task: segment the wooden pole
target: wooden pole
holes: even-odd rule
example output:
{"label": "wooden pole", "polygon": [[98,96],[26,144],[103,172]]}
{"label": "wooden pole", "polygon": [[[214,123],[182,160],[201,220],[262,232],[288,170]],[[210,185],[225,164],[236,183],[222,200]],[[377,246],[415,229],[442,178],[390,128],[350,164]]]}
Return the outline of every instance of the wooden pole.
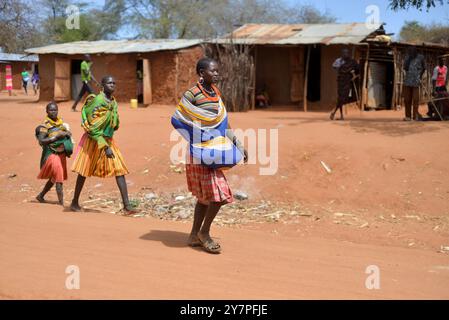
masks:
{"label": "wooden pole", "polygon": [[179,66],[179,58],[177,52],[175,55],[175,85],[174,100],[176,104],[178,100],[178,90],[179,86],[178,82]]}
{"label": "wooden pole", "polygon": [[392,103],[391,101],[392,106],[392,110],[396,110],[396,104],[397,88],[396,84],[397,80],[397,58],[396,56],[397,54],[395,46],[393,49],[393,59],[394,69],[393,84],[393,88]]}
{"label": "wooden pole", "polygon": [[256,90],[256,74],[257,62],[257,46],[258,45],[254,46],[254,52],[253,71],[253,79],[252,84],[253,88],[251,105],[251,109],[254,110],[255,110],[255,106]]}
{"label": "wooden pole", "polygon": [[304,78],[304,82],[303,101],[303,108],[304,112],[307,112],[307,99],[308,81],[308,72],[309,68],[310,52],[310,46],[307,46],[307,52],[306,65]]}
{"label": "wooden pole", "polygon": [[368,98],[368,93],[366,89],[367,81],[368,73],[367,75],[368,69],[369,52],[370,50],[369,45],[368,43],[366,58],[364,66],[364,74],[363,78],[362,95],[360,111],[365,111],[365,106],[367,102]]}

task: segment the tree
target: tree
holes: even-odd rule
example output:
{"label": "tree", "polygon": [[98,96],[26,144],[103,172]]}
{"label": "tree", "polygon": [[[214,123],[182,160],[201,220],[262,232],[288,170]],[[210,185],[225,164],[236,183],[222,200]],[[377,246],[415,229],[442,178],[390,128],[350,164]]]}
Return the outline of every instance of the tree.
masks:
{"label": "tree", "polygon": [[40,35],[33,23],[33,18],[31,8],[27,2],[18,0],[1,0],[0,5],[0,47],[4,52],[17,53],[24,52],[25,49],[40,43]]}
{"label": "tree", "polygon": [[436,6],[437,4],[442,5],[445,3],[449,3],[449,1],[447,0],[395,0],[390,0],[390,6],[393,10],[404,9],[408,9],[411,7],[413,7],[420,10],[425,7],[428,11],[431,8]]}
{"label": "tree", "polygon": [[437,43],[447,45],[449,44],[449,26],[447,25],[433,23],[429,25],[422,25],[416,21],[406,21],[400,32],[400,40],[408,42],[426,42]]}
{"label": "tree", "polygon": [[248,23],[320,23],[333,22],[337,20],[327,12],[322,13],[312,6],[295,6],[283,1],[261,0],[186,0],[182,1],[172,0],[127,0],[130,9],[128,13],[131,23],[137,30],[136,38],[203,38],[216,37],[231,32],[236,26]]}

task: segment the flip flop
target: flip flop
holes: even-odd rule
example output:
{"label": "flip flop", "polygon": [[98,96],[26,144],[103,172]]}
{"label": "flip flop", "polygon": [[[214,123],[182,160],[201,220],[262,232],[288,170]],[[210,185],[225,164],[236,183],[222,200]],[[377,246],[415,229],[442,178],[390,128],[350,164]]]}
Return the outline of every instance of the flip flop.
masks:
{"label": "flip flop", "polygon": [[218,254],[221,252],[221,248],[220,244],[216,242],[209,238],[208,240],[204,241],[198,238],[203,248],[206,252],[214,254]]}

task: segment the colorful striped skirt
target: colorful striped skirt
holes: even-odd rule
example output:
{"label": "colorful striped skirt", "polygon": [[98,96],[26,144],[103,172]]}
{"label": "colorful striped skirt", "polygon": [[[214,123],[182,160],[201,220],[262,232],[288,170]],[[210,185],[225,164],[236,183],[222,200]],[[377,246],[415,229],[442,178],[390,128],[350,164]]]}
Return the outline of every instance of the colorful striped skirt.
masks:
{"label": "colorful striped skirt", "polygon": [[59,154],[52,154],[48,157],[46,161],[42,167],[40,172],[37,178],[40,179],[50,179],[54,183],[63,183],[64,180],[67,180],[67,174],[66,155],[63,153]]}
{"label": "colorful striped skirt", "polygon": [[221,169],[212,169],[200,164],[187,163],[186,166],[186,173],[188,188],[191,193],[197,198],[199,202],[206,205],[212,202],[220,202],[224,204],[231,203],[233,202],[233,195],[225,176]]}
{"label": "colorful striped skirt", "polygon": [[75,152],[75,160],[71,169],[82,176],[87,177],[94,176],[103,178],[115,176],[120,176],[128,174],[129,172],[127,168],[122,155],[112,138],[105,138],[114,154],[114,158],[108,158],[105,153],[105,149],[100,150],[96,141],[91,138],[86,132],[82,137],[80,142]]}

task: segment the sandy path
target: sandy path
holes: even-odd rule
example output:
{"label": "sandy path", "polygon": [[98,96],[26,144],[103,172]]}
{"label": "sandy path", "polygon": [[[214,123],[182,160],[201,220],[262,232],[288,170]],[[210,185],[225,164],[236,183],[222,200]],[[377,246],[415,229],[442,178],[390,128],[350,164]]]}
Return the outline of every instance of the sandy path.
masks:
{"label": "sandy path", "polygon": [[[260,231],[215,227],[215,234],[222,242],[225,251],[216,257],[184,246],[190,225],[181,223],[146,219],[128,218],[101,213],[75,214],[62,211],[55,205],[37,205],[28,203],[19,206],[1,205],[0,226],[0,296],[4,298],[59,298],[91,299],[95,298],[172,299],[260,299],[359,298],[363,299],[380,298],[384,299],[397,298],[449,299],[449,262],[447,256],[423,250],[373,245],[363,245],[314,237],[287,236]],[[365,270],[368,265],[377,265],[380,269],[380,290],[365,289]],[[77,265],[80,269],[80,290],[65,290],[66,270],[67,265]]]}
{"label": "sandy path", "polygon": [[[258,111],[247,114],[230,114],[233,127],[250,128],[279,128],[279,172],[274,176],[258,176],[258,166],[235,167],[228,175],[232,188],[248,191],[251,198],[301,202],[318,216],[321,220],[304,219],[293,225],[274,223],[238,227],[214,227],[213,232],[223,243],[223,255],[214,256],[184,246],[190,223],[157,220],[152,218],[126,218],[106,213],[72,214],[54,205],[29,202],[44,184],[36,179],[40,151],[33,136],[34,128],[44,117],[44,103],[34,103],[32,97],[8,97],[0,94],[0,120],[2,127],[0,157],[0,298],[58,298],[241,299],[352,298],[449,299],[449,255],[437,252],[441,245],[448,245],[449,189],[447,170],[449,143],[449,127],[447,123],[402,123],[398,112],[353,113],[346,122],[329,122],[325,113],[311,113]],[[173,172],[168,158],[171,108],[166,106],[153,106],[147,109],[130,110],[127,105],[121,105],[121,126],[117,134],[117,141],[131,170],[128,179],[130,194],[147,187],[157,192],[175,192],[186,189],[184,175]],[[363,228],[334,223],[333,214],[347,211],[369,222],[369,227]],[[81,274],[81,290],[65,290],[65,270],[68,265],[79,265]],[[113,180],[90,179],[81,200],[86,200],[88,190],[102,192],[117,191]],[[380,290],[365,289],[365,268],[376,264],[381,271]],[[75,139],[80,138],[79,113],[69,113],[70,103],[62,103],[61,115],[71,124]],[[65,186],[67,203],[74,187],[75,175],[71,173]],[[328,175],[320,164],[321,159],[331,166],[333,173]],[[53,190],[47,198],[56,200]]]}

